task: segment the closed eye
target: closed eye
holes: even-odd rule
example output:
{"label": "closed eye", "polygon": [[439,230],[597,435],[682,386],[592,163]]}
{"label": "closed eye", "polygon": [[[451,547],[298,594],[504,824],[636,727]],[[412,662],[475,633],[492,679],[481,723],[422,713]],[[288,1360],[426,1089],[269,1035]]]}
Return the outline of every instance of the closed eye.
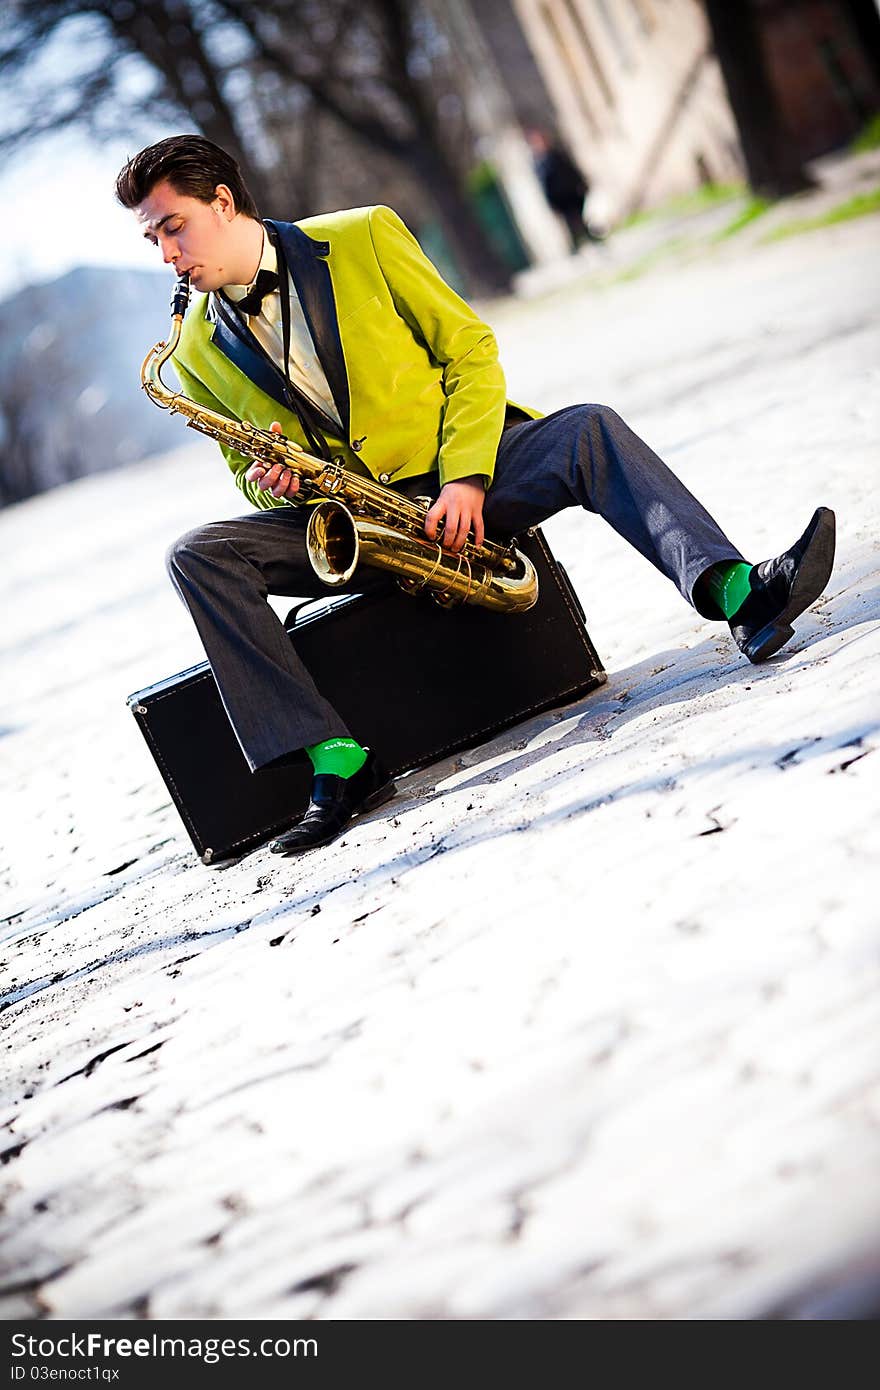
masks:
{"label": "closed eye", "polygon": [[[182,221],[178,222],[173,226],[163,221],[160,225],[163,229],[171,235],[176,235],[182,228]],[[158,245],[158,239],[154,233],[147,231],[143,235],[153,246]]]}

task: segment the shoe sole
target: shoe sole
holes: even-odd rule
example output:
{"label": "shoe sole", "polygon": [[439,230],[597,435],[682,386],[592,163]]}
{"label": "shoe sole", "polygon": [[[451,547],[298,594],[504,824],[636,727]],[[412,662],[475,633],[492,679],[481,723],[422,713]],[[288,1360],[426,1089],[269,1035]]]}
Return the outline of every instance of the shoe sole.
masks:
{"label": "shoe sole", "polygon": [[396,794],[396,785],[392,780],[367,797],[345,825],[333,833],[303,845],[284,846],[281,840],[270,843],[270,852],[280,855],[289,856],[325,846],[331,843],[346,831],[354,820],[366,812],[375,809],[391,800]]}
{"label": "shoe sole", "polygon": [[777,618],[756,633],[743,649],[744,653],[753,664],[759,664],[775,654],[794,634],[792,623],[821,595],[831,575],[835,552],[836,525],[834,512],[827,508],[819,508],[814,517],[815,531],[803,555],[787,606]]}

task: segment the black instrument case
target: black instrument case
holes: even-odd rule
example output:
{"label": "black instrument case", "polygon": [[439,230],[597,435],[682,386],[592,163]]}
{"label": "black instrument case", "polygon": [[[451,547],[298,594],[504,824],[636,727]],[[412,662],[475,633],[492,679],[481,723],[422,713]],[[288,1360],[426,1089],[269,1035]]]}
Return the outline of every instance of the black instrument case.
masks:
{"label": "black instrument case", "polygon": [[[518,544],[536,565],[541,589],[537,605],[525,614],[497,614],[470,605],[444,611],[426,595],[413,598],[392,585],[387,593],[339,596],[298,607],[286,619],[290,637],[318,685],[362,744],[372,747],[395,776],[491,738],[494,734],[541,711],[572,701],[601,685],[607,677],[587,632],[582,609],[563,569],[555,560],[537,528]],[[129,696],[128,702],[200,858],[207,864],[244,853],[300,819],[308,803],[313,768],[304,753],[287,765],[251,772],[230,727],[208,664],[204,662]]]}

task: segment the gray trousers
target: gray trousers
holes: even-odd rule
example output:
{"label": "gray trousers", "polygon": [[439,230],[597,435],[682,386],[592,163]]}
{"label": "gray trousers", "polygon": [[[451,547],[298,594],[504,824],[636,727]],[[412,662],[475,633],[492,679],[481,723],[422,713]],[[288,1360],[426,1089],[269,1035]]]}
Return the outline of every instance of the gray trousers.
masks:
{"label": "gray trousers", "polygon": [[[304,747],[335,736],[356,737],[318,690],[267,600],[267,596],[325,597],[331,592],[368,592],[394,584],[390,576],[361,565],[347,587],[331,591],[313,574],[304,543],[309,510],[285,506],[199,527],[180,538],[168,551],[169,574],[196,624],[231,724],[252,771],[265,767]],[[493,483],[485,499],[484,517],[488,534],[505,540],[573,505],[597,513],[676,585],[682,595],[706,617],[721,617],[708,598],[701,596],[696,582],[713,564],[744,559],[693,495],[612,409],[596,405],[576,405],[539,420],[507,424],[499,446]],[[437,492],[437,474],[399,484],[409,496]]]}

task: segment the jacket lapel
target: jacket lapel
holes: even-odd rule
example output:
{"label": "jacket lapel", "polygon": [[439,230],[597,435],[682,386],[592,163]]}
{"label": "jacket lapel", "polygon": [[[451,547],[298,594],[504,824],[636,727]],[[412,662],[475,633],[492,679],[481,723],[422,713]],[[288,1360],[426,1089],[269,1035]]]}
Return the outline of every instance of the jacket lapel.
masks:
{"label": "jacket lapel", "polygon": [[350,401],[348,380],[339,329],[338,318],[329,268],[325,259],[330,253],[330,242],[313,240],[294,224],[272,221],[271,225],[277,231],[315,348],[340,416],[346,440],[350,437]]}
{"label": "jacket lapel", "polygon": [[284,384],[279,373],[273,370],[271,365],[248,341],[250,336],[235,314],[224,305],[217,295],[211,293],[205,311],[206,322],[214,324],[210,341],[259,389],[288,410],[284,394]]}

